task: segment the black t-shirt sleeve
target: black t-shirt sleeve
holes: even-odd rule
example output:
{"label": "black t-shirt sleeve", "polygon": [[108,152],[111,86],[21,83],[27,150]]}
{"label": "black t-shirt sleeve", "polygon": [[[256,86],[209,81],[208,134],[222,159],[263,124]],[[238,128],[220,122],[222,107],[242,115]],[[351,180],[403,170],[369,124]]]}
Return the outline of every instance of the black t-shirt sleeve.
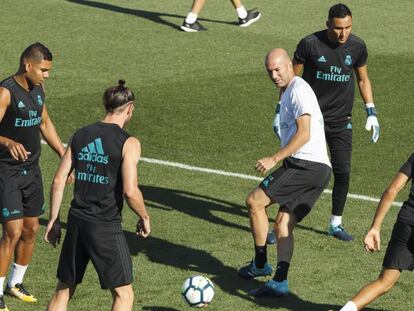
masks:
{"label": "black t-shirt sleeve", "polygon": [[368,57],[368,53],[367,48],[364,42],[361,43],[361,44],[359,56],[355,63],[355,67],[361,67],[365,65],[366,65]]}
{"label": "black t-shirt sleeve", "polygon": [[304,37],[298,44],[295,52],[293,58],[296,63],[304,64],[308,58],[309,54],[309,46],[307,42]]}
{"label": "black t-shirt sleeve", "polygon": [[414,160],[414,152],[410,157],[402,166],[399,171],[410,178],[414,177],[413,176]]}

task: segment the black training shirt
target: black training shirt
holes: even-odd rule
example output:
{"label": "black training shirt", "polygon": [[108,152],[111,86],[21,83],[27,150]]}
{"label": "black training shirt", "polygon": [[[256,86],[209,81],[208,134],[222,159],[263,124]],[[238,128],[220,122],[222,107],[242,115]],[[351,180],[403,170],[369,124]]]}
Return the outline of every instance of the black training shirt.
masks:
{"label": "black training shirt", "polygon": [[97,122],[97,123],[87,126],[79,130],[73,135],[71,143],[72,160],[75,171],[75,179],[74,198],[71,203],[71,207],[69,213],[79,218],[92,222],[107,222],[120,223],[122,219],[121,214],[123,203],[123,186],[121,172],[122,156],[122,152],[125,141],[130,137],[125,131],[115,124],[109,123]]}
{"label": "black training shirt", "polygon": [[323,30],[312,34],[304,38],[300,41],[294,54],[294,61],[304,65],[303,73],[302,77],[310,84],[316,95],[323,115],[325,123],[348,120],[351,117],[355,90],[354,68],[366,65],[368,55],[366,46],[363,40],[356,36],[351,34],[346,42],[340,45],[331,43],[327,36],[327,30]]}
{"label": "black training shirt", "polygon": [[400,169],[400,172],[407,176],[411,179],[411,186],[410,193],[408,198],[403,204],[400,211],[398,216],[398,220],[409,224],[414,226],[414,185],[413,181],[414,173],[414,152],[407,161],[403,165]]}
{"label": "black training shirt", "polygon": [[35,85],[29,92],[20,86],[12,76],[0,82],[0,86],[9,90],[10,94],[10,104],[7,109],[0,124],[0,135],[11,139],[16,142],[21,143],[30,154],[28,158],[25,162],[17,161],[13,159],[5,146],[0,145],[0,164],[6,164],[11,165],[17,168],[30,166],[37,163],[41,153],[40,136],[40,127],[42,120],[42,115],[45,96],[42,85]]}

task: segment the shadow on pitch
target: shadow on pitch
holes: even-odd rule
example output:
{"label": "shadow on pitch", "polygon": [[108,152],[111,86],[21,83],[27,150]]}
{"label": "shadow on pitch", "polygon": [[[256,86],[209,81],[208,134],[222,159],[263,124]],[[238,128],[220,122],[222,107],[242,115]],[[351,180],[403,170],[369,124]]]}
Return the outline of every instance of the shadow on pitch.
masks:
{"label": "shadow on pitch", "polygon": [[[217,225],[220,225],[242,230],[250,233],[250,229],[248,225],[247,209],[239,205],[222,200],[210,197],[184,191],[150,186],[141,185],[140,188],[143,193],[147,206],[154,208],[162,209],[168,211],[179,211],[195,218],[202,219]],[[214,211],[230,214],[243,217],[246,219],[246,225],[242,225],[231,222],[214,215]]]}
{"label": "shadow on pitch", "polygon": [[[132,15],[146,19],[162,25],[168,26],[177,30],[181,30],[179,26],[164,19],[164,17],[168,17],[179,18],[184,20],[185,16],[167,13],[147,11],[143,10],[126,8],[106,3],[96,1],[84,0],[66,0],[66,1],[78,4],[84,5],[101,9],[109,10],[114,12]],[[204,21],[211,22],[235,25],[235,22],[231,22],[216,20],[199,18],[200,21]]]}
{"label": "shadow on pitch", "polygon": [[[293,311],[317,311],[338,310],[342,307],[339,305],[316,303],[304,300],[292,293],[285,297],[279,298],[260,298],[256,299],[248,295],[247,292],[264,284],[264,280],[248,280],[238,277],[236,268],[224,265],[221,261],[206,251],[176,244],[156,237],[150,237],[146,239],[137,239],[135,233],[124,231],[132,255],[135,256],[140,253],[146,255],[149,261],[167,266],[171,266],[188,272],[188,275],[206,274],[210,276],[214,284],[229,295],[235,296],[261,306],[272,309],[284,308]],[[144,310],[163,311],[175,311],[175,309],[171,309],[153,306],[154,307],[145,307]],[[367,311],[386,311],[382,309],[366,308]]]}
{"label": "shadow on pitch", "polygon": [[[302,299],[298,296],[293,293],[291,293],[286,296],[277,298],[273,297],[249,298],[260,306],[273,309],[277,309],[282,308],[293,311],[325,311],[332,310],[337,311],[341,309],[343,305],[338,305],[319,303],[308,301]],[[385,309],[368,308],[364,308],[364,311],[390,311]]]}
{"label": "shadow on pitch", "polygon": [[[188,272],[188,275],[195,274],[208,274],[215,285],[228,294],[251,302],[264,307],[272,309],[284,308],[293,311],[301,311],[306,310],[317,311],[338,310],[342,307],[339,305],[316,303],[304,300],[292,293],[285,297],[279,298],[254,298],[246,294],[249,291],[262,285],[265,281],[251,280],[246,280],[237,276],[237,268],[226,266],[219,260],[206,251],[177,244],[155,237],[150,236],[146,239],[138,239],[135,232],[124,231],[125,236],[132,256],[136,256],[140,253],[146,255],[150,261],[156,263],[167,266],[171,266]],[[145,306],[142,310],[155,311],[177,311],[179,310],[166,307],[150,306]],[[48,221],[40,217],[39,221],[42,226],[46,226]],[[388,311],[384,309],[365,308],[366,311]],[[62,229],[66,230],[67,226],[66,222],[61,222]]]}
{"label": "shadow on pitch", "polygon": [[298,229],[308,231],[321,235],[328,236],[328,232],[327,231],[319,230],[321,229],[316,229],[312,227],[307,227],[300,224],[297,224],[295,228]]}
{"label": "shadow on pitch", "polygon": [[180,311],[180,310],[173,308],[165,307],[149,306],[144,306],[142,310],[149,311]]}
{"label": "shadow on pitch", "polygon": [[[222,225],[250,232],[250,228],[248,224],[248,215],[246,207],[238,205],[222,200],[202,195],[179,190],[150,186],[140,185],[140,188],[144,195],[146,203],[149,207],[167,210],[177,210],[194,217],[208,221],[215,224]],[[229,222],[212,214],[212,211],[222,212],[244,217],[246,218],[246,226],[243,226]],[[328,235],[327,231],[320,230],[313,227],[308,227],[301,224],[297,224],[296,229],[303,230],[326,236]],[[269,219],[270,224],[274,224],[274,218],[270,216]]]}

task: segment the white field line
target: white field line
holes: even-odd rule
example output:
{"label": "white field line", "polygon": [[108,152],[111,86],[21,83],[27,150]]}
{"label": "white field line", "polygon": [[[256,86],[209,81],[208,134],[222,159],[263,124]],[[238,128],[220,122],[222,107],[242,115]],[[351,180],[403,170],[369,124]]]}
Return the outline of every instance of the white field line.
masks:
{"label": "white field line", "polygon": [[[191,171],[217,175],[229,177],[233,177],[246,180],[260,181],[264,178],[256,176],[230,172],[214,169],[199,167],[186,164],[182,163],[168,161],[142,157],[139,159],[144,162],[172,167]],[[373,197],[363,195],[348,193],[348,198],[364,201],[379,203],[380,199]],[[404,203],[395,201],[391,205],[400,207]],[[324,193],[331,194],[332,190],[328,189],[324,189]],[[46,142],[42,140],[42,144],[46,144]],[[64,144],[65,148],[68,145]]]}

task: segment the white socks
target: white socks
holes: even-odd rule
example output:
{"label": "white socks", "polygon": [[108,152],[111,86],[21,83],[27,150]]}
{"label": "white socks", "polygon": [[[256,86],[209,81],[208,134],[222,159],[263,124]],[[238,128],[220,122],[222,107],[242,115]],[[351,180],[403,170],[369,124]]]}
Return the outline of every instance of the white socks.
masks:
{"label": "white socks", "polygon": [[185,20],[186,23],[191,24],[192,24],[197,20],[198,16],[197,14],[190,12],[187,16]]}
{"label": "white socks", "polygon": [[358,311],[357,307],[354,302],[350,301],[348,301],[342,308],[342,309],[339,310],[341,311]]}
{"label": "white socks", "polygon": [[239,18],[243,19],[246,18],[248,13],[247,12],[244,6],[243,5],[239,7],[236,10]]}
{"label": "white socks", "polygon": [[342,224],[342,216],[338,216],[332,215],[331,217],[330,224],[331,226],[336,227]]}
{"label": "white socks", "polygon": [[0,296],[3,296],[4,294],[3,289],[4,285],[5,277],[0,277]]}
{"label": "white socks", "polygon": [[[236,8],[237,13],[239,18],[243,19],[247,17],[248,14],[244,6],[243,5],[238,8]],[[185,20],[186,23],[191,24],[192,24],[197,20],[198,16],[197,14],[190,12],[187,16]]]}
{"label": "white socks", "polygon": [[15,263],[13,263],[13,265],[10,278],[9,279],[8,284],[11,288],[12,287],[17,284],[22,283],[23,279],[24,276],[27,269],[28,265],[24,266],[19,265]]}

